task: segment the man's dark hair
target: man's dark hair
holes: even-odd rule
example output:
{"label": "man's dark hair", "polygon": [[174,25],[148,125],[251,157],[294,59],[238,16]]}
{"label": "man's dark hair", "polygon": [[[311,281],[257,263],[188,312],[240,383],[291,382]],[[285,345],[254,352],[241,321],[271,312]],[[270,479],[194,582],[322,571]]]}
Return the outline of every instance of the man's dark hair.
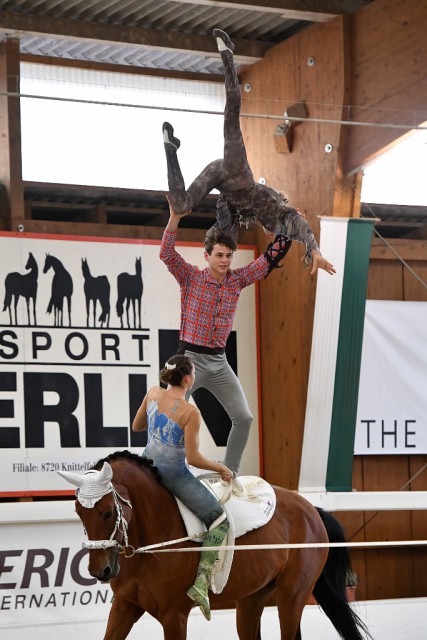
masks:
{"label": "man's dark hair", "polygon": [[205,249],[209,255],[211,255],[213,248],[216,244],[224,245],[232,251],[234,252],[237,248],[237,244],[233,237],[227,233],[223,231],[218,227],[212,227],[207,233],[205,239]]}

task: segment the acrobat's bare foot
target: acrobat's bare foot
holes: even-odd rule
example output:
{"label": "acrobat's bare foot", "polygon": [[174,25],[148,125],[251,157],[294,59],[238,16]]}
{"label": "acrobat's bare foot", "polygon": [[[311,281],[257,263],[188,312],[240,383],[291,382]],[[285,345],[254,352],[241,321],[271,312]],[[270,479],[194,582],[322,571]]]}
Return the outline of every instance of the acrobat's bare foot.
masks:
{"label": "acrobat's bare foot", "polygon": [[219,29],[213,29],[213,35],[216,39],[218,49],[220,53],[228,50],[233,53],[235,46],[231,40],[227,33]]}
{"label": "acrobat's bare foot", "polygon": [[180,140],[174,136],[174,130],[171,124],[165,121],[162,126],[164,146],[166,150],[172,150],[176,151],[180,146]]}

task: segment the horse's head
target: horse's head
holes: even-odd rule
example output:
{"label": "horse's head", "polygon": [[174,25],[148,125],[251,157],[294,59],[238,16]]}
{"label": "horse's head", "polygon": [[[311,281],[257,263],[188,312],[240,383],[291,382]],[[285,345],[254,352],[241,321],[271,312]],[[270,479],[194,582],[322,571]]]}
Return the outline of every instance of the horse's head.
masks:
{"label": "horse's head", "polygon": [[112,482],[113,476],[113,470],[108,462],[104,462],[101,470],[91,470],[82,476],[69,472],[57,472],[67,481],[78,487],[76,492],[77,498],[75,505],[76,511],[82,522],[89,541],[84,546],[90,549],[88,570],[91,575],[102,582],[107,582],[117,576],[120,568],[118,560],[118,555],[121,548],[128,545],[127,531],[131,516],[132,509],[127,490],[124,486],[120,484],[120,494]]}
{"label": "horse's head", "polygon": [[37,266],[35,259],[32,253],[30,252],[29,251],[29,256],[27,262],[25,266],[25,269],[28,270],[34,268],[34,266]]}
{"label": "horse's head", "polygon": [[49,253],[46,253],[45,264],[44,263],[43,273],[45,273],[49,270],[52,265],[52,261],[51,257]]}

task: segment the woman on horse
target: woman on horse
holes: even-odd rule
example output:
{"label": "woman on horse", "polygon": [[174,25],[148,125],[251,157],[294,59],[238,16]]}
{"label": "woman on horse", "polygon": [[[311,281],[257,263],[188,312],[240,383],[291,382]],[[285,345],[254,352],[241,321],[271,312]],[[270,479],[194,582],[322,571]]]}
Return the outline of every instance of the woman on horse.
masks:
{"label": "woman on horse", "polygon": [[[195,467],[219,473],[223,481],[231,481],[234,473],[224,465],[207,459],[199,452],[199,432],[202,416],[197,408],[186,401],[185,396],[194,384],[195,374],[194,366],[190,358],[184,355],[174,355],[166,363],[159,375],[160,382],[165,383],[168,388],[152,387],[145,396],[132,424],[132,430],[137,431],[148,429],[148,443],[142,455],[152,460],[160,474],[162,484],[195,514],[206,526],[208,531],[201,546],[220,546],[229,528],[229,524],[222,506],[209,490],[189,471],[187,463]],[[186,593],[201,609],[207,621],[211,618],[208,590],[213,567],[218,558],[218,551],[202,551],[195,581]]]}

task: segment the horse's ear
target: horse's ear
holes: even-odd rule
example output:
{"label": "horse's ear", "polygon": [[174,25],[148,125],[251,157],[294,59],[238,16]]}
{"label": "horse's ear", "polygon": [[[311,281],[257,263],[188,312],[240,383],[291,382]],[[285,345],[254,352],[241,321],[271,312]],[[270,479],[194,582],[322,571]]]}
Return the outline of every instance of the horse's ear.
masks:
{"label": "horse's ear", "polygon": [[100,472],[99,473],[98,482],[101,484],[107,484],[112,481],[113,475],[113,471],[109,463],[108,462],[104,462],[103,466]]}
{"label": "horse's ear", "polygon": [[71,472],[61,471],[56,472],[68,482],[74,485],[74,486],[81,487],[83,482],[83,476]]}

